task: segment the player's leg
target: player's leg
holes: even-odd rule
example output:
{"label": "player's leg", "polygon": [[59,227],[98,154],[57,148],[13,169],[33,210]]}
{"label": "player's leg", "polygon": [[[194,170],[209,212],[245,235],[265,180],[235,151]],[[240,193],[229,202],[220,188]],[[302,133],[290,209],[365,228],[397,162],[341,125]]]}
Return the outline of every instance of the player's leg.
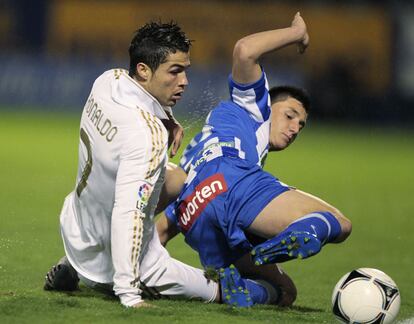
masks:
{"label": "player's leg", "polygon": [[155,229],[152,238],[149,242],[142,260],[140,263],[140,273],[141,289],[144,293],[143,297],[148,297],[159,298],[156,296],[165,296],[180,299],[197,299],[209,302],[219,301],[220,296],[219,291],[219,287],[217,283],[206,278],[203,270],[195,268],[172,258],[167,251],[161,244],[156,230]]}
{"label": "player's leg", "polygon": [[291,224],[306,215],[316,212],[326,212],[330,214],[336,219],[340,226],[340,232],[332,241],[332,243],[338,243],[344,241],[349,235],[351,231],[351,222],[337,209],[321,199],[310,194],[296,189],[292,189],[283,193],[272,200],[261,212],[255,219],[247,231],[265,238],[270,238],[280,233]]}
{"label": "player's leg", "polygon": [[245,307],[254,305],[246,288],[246,280],[242,279],[234,266],[221,269],[218,272],[214,271],[214,277],[207,277],[204,271],[190,266],[170,257],[167,251],[159,242],[158,236],[154,236],[141,263],[141,279],[140,286],[143,298],[154,298],[169,297],[179,299],[195,299],[202,300],[206,302],[222,302],[234,306]]}
{"label": "player's leg", "polygon": [[255,247],[252,251],[253,257],[258,264],[278,262],[282,262],[294,258],[305,258],[318,253],[322,246],[327,243],[336,243],[341,242],[349,236],[352,227],[350,221],[337,209],[320,199],[304,192],[297,190],[289,190],[274,198],[259,214],[246,230],[269,240]]}
{"label": "player's leg", "polygon": [[291,306],[296,298],[296,288],[293,282],[287,274],[283,272],[279,266],[274,264],[263,265],[259,267],[253,265],[251,261],[250,255],[247,255],[252,265],[252,270],[248,270],[249,266],[244,263],[236,262],[238,268],[233,265],[219,270],[219,277],[221,288],[221,298],[223,302],[232,306],[241,307],[249,307],[258,304],[271,304],[281,306]]}
{"label": "player's leg", "polygon": [[219,278],[221,297],[221,302],[236,307],[248,307],[252,306],[256,303],[260,303],[267,298],[267,293],[264,287],[253,281],[242,278],[238,270],[234,265],[231,265],[226,268],[220,268],[218,274],[219,274]]}
{"label": "player's leg", "polygon": [[[291,306],[295,300],[297,295],[297,291],[294,283],[290,277],[283,271],[279,265],[275,264],[268,264],[259,266],[255,266],[249,254],[247,254],[238,260],[235,264],[240,273],[243,278],[253,280],[253,283],[248,283],[247,286],[253,300],[256,304],[274,304],[280,306]],[[262,291],[256,287],[252,287],[253,284],[263,287]]]}
{"label": "player's leg", "polygon": [[207,278],[203,270],[192,267],[170,257],[162,259],[158,266],[154,266],[151,273],[144,271],[140,286],[143,298],[148,298],[157,299],[162,297],[168,297],[176,299],[180,299],[201,300],[207,302],[223,303],[238,307],[248,307],[253,305],[254,301],[252,300],[250,292],[257,292],[258,289],[264,289],[263,287],[254,282],[249,282],[246,279],[242,278],[236,268],[232,265],[229,267],[218,270],[218,275],[217,282]]}
{"label": "player's leg", "polygon": [[78,273],[72,266],[66,256],[65,256],[60,259],[56,265],[52,266],[51,270],[46,274],[44,288],[45,290],[66,291],[72,291],[79,290],[79,282],[90,288],[102,293],[109,295],[113,295],[113,284],[108,284],[98,283],[86,278]]}
{"label": "player's leg", "polygon": [[181,167],[171,162],[166,165],[165,180],[160,195],[155,214],[157,214],[164,210],[167,206],[177,198],[180,193],[185,181],[187,175]]}
{"label": "player's leg", "polygon": [[191,299],[202,300],[206,302],[217,302],[220,300],[219,287],[217,283],[206,278],[203,270],[195,268],[170,257],[163,259],[151,268],[151,272],[145,271],[141,279],[141,287],[145,299],[145,294],[150,297],[164,296],[179,299]]}

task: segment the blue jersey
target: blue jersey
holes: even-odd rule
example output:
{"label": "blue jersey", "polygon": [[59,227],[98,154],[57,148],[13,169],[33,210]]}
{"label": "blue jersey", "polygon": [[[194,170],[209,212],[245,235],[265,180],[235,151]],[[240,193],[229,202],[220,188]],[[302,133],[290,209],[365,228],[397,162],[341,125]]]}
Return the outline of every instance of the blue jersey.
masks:
{"label": "blue jersey", "polygon": [[268,153],[270,126],[270,117],[271,113],[268,89],[268,84],[265,73],[263,71],[261,77],[258,81],[245,85],[238,84],[229,76],[228,80],[230,93],[230,100],[222,102],[213,110],[211,111],[201,132],[194,137],[184,152],[179,165],[188,173],[191,168],[197,167],[200,163],[218,156],[223,155],[222,148],[229,154],[233,154],[238,157],[251,163],[260,165]]}
{"label": "blue jersey", "polygon": [[198,252],[203,266],[216,268],[230,265],[252,248],[243,231],[250,225],[265,206],[276,196],[289,189],[286,185],[282,184],[275,178],[262,170],[261,163],[268,151],[271,114],[267,80],[264,71],[260,79],[249,85],[239,85],[229,76],[230,100],[220,103],[209,115],[201,132],[194,137],[183,154],[180,165],[188,174],[185,184],[176,202],[166,209],[165,214],[184,233],[186,243]]}

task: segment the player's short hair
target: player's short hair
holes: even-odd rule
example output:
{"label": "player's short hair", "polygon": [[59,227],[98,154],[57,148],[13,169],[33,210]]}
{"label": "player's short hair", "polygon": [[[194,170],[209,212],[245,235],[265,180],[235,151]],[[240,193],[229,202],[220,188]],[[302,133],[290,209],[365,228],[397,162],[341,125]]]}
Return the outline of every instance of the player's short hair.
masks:
{"label": "player's short hair", "polygon": [[293,86],[289,86],[283,85],[285,86],[280,86],[272,87],[269,91],[270,98],[272,104],[279,101],[284,101],[290,97],[295,99],[299,101],[302,105],[307,113],[309,113],[311,107],[311,103],[309,95],[305,89]]}
{"label": "player's short hair", "polygon": [[151,22],[146,24],[136,31],[129,47],[130,62],[129,75],[132,76],[136,74],[136,65],[141,62],[149,66],[152,71],[155,71],[159,66],[161,64],[165,62],[167,57],[170,53],[175,53],[179,51],[187,53],[189,51],[191,44],[191,40],[189,40],[179,26],[174,22],[165,23],[157,22]]}

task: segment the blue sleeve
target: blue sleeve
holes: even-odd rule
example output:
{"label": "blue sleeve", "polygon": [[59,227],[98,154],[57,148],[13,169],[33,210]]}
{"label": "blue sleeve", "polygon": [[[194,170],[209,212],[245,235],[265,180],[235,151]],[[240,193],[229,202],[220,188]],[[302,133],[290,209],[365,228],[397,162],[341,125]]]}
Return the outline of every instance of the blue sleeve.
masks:
{"label": "blue sleeve", "polygon": [[255,121],[262,123],[269,119],[270,113],[270,102],[268,82],[266,76],[265,72],[263,71],[260,79],[252,83],[248,84],[240,84],[234,81],[230,75],[228,80],[230,93],[231,101],[243,108],[252,116]]}
{"label": "blue sleeve", "polygon": [[212,126],[208,125],[211,114],[211,111],[207,117],[204,125],[201,132],[194,136],[182,154],[179,165],[188,175],[194,158],[203,146],[199,143],[210,137],[212,133]]}

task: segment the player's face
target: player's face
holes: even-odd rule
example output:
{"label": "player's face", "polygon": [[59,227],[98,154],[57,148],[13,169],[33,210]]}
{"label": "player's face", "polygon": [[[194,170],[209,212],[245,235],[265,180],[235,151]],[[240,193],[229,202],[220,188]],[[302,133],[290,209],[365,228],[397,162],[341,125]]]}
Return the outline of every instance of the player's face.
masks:
{"label": "player's face", "polygon": [[170,53],[167,57],[166,61],[159,66],[149,77],[146,86],[147,90],[164,106],[174,106],[178,100],[180,100],[185,88],[188,84],[186,73],[186,69],[190,66],[190,62],[189,53],[186,53],[179,51],[175,53]]}
{"label": "player's face", "polygon": [[282,150],[289,146],[295,139],[306,123],[307,118],[307,114],[301,103],[293,98],[289,97],[285,100],[276,102],[271,106],[272,111],[270,135],[269,145],[270,143],[269,151],[277,151]]}

